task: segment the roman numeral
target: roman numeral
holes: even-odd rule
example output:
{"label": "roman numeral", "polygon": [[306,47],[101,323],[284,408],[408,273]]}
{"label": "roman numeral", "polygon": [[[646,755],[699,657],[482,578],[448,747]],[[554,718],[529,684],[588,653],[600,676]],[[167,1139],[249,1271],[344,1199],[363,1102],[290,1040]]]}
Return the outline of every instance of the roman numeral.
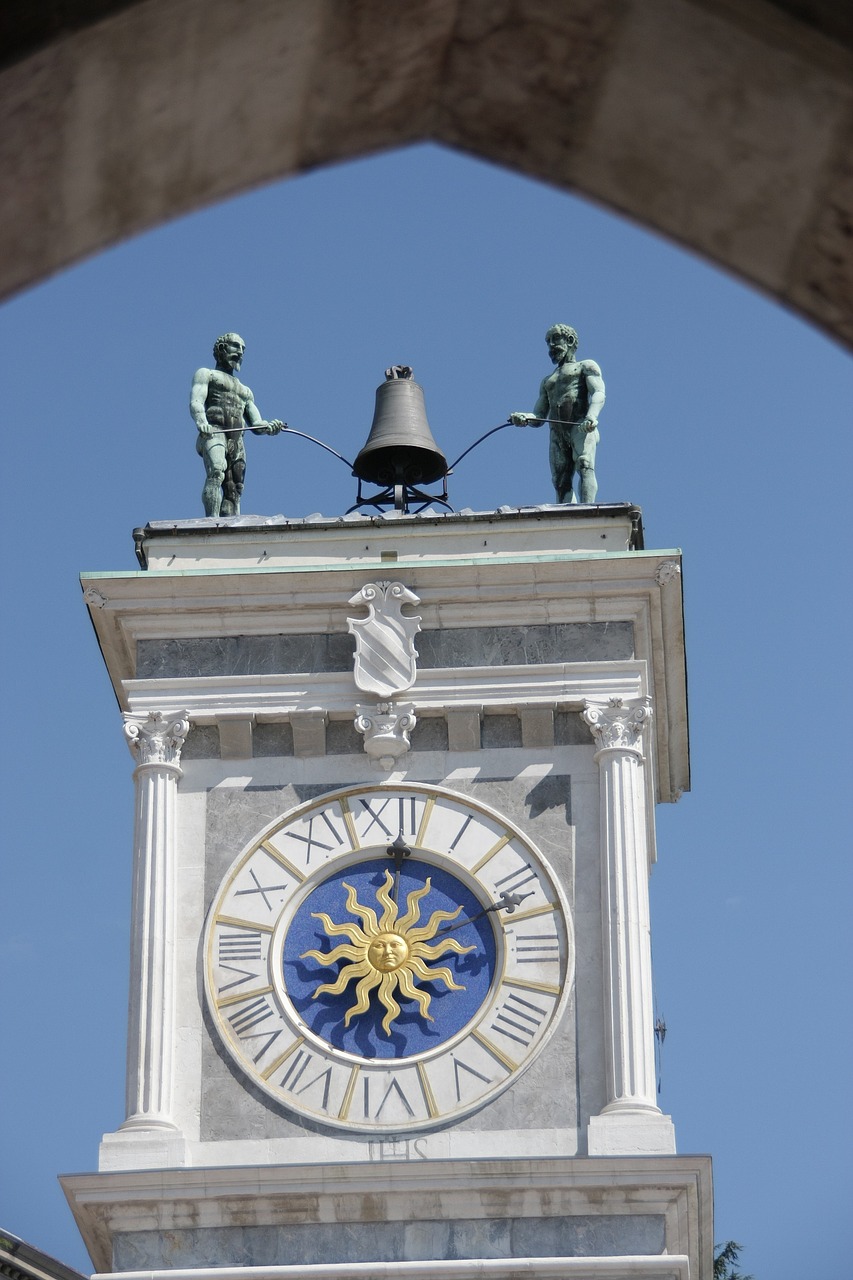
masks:
{"label": "roman numeral", "polygon": [[289,1089],[294,1095],[299,1096],[315,1086],[318,1082],[323,1081],[323,1087],[321,1109],[327,1112],[330,1092],[332,1073],[332,1067],[328,1066],[313,1077],[298,1087],[306,1071],[312,1062],[316,1061],[313,1054],[300,1048],[290,1062],[287,1070],[279,1082],[280,1087]]}
{"label": "roman numeral", "polygon": [[219,933],[218,942],[219,963],[223,965],[236,961],[262,959],[262,942],[260,930],[223,930]]}
{"label": "roman numeral", "polygon": [[272,1032],[264,1033],[259,1032],[249,1038],[263,1040],[263,1044],[253,1058],[253,1061],[256,1065],[282,1033],[281,1029]]}
{"label": "roman numeral", "polygon": [[228,1019],[240,1039],[249,1037],[255,1027],[276,1014],[265,995],[261,995],[254,998],[233,1014]]}
{"label": "roman numeral", "polygon": [[[289,830],[285,833],[287,837],[306,845],[305,856],[306,865],[310,864],[312,850],[317,849],[327,853],[347,843],[332,822],[327,812],[323,811],[319,814],[311,817],[308,821],[308,836]],[[315,824],[323,835],[332,837],[334,844],[328,843],[315,835]]]}
{"label": "roman numeral", "polygon": [[239,976],[219,987],[216,996],[221,997],[238,986],[251,982],[257,987],[260,975],[260,964],[250,969],[242,968],[238,962],[243,961],[263,961],[261,930],[247,929],[221,929],[218,938],[218,964],[220,969]]}
{"label": "roman numeral", "polygon": [[495,1020],[491,1025],[491,1029],[526,1048],[530,1045],[536,1033],[547,1015],[548,1010],[512,992],[497,1010]]}
{"label": "roman numeral", "polygon": [[[376,801],[372,803],[360,797],[358,802],[371,819],[361,835],[366,836],[376,824],[385,835],[392,839],[402,832],[413,836],[417,829],[417,806],[424,803],[420,797],[412,796],[389,797],[381,802]],[[392,826],[386,825],[383,815]],[[396,826],[392,823],[396,817]]]}
{"label": "roman numeral", "polygon": [[404,1092],[398,1080],[392,1078],[375,1113],[371,1114],[370,1091],[370,1077],[365,1074],[363,1081],[363,1101],[365,1118],[378,1120],[392,1095],[396,1095],[402,1103],[407,1115],[411,1118],[415,1118],[415,1113]]}
{"label": "roman numeral", "polygon": [[457,1103],[462,1102],[462,1087],[461,1089],[462,1078],[459,1073],[463,1071],[476,1078],[487,1085],[492,1083],[491,1079],[467,1064],[455,1055],[451,1055],[454,1067],[454,1073]]}
{"label": "roman numeral", "polygon": [[451,852],[455,850],[456,846],[473,820],[472,815],[468,815],[463,822],[460,828],[452,842],[449,846],[449,851]]}
{"label": "roman numeral", "polygon": [[[215,968],[220,972],[217,980],[223,983],[217,990],[218,1003],[232,1004],[239,1002],[240,997],[230,997],[226,1002],[221,998],[238,987],[250,983],[257,990],[263,986],[264,956],[265,951],[264,934],[268,938],[272,930],[270,926],[252,924],[236,917],[220,916],[217,923]],[[222,972],[238,976],[227,982]]]}
{"label": "roman numeral", "polygon": [[531,869],[529,864],[525,864],[522,868],[507,875],[495,881],[495,891],[504,891],[513,893],[518,892],[519,888],[537,879],[537,873]]}
{"label": "roman numeral", "polygon": [[365,811],[371,816],[371,822],[368,824],[363,833],[365,835],[369,832],[374,824],[378,825],[385,834],[390,837],[398,833],[392,831],[385,824],[380,816],[385,810],[390,802],[389,800],[384,801],[379,808],[377,813],[375,813],[370,803],[363,799],[360,799],[360,803]]}
{"label": "roman numeral", "polygon": [[249,866],[249,874],[254,887],[235,890],[235,896],[259,895],[270,912],[274,910],[275,903],[266,895],[284,891],[290,888],[289,883],[279,884],[262,884],[253,867]]}
{"label": "roman numeral", "polygon": [[407,1114],[413,1119],[415,1114],[398,1080],[392,1079],[376,1112],[375,1118],[379,1119],[386,1104],[393,1093],[397,1095],[402,1102]]}
{"label": "roman numeral", "polygon": [[543,961],[559,961],[560,955],[560,942],[558,937],[545,937],[535,934],[514,934],[514,950],[519,964],[530,963],[537,963]]}
{"label": "roman numeral", "polygon": [[418,828],[417,815],[418,798],[414,796],[398,797],[398,815],[399,825],[398,830],[414,836]]}

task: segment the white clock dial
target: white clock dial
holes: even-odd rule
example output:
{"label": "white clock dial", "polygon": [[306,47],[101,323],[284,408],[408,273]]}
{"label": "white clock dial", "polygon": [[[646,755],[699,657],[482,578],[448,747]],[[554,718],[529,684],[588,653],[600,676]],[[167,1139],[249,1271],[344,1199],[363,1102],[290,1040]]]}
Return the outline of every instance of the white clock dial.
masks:
{"label": "white clock dial", "polygon": [[443,789],[413,784],[401,787],[350,788],[328,794],[289,813],[268,827],[240,854],[225,877],[210,911],[205,940],[205,995],[217,1031],[240,1070],[275,1101],[318,1122],[334,1127],[378,1133],[428,1129],[470,1113],[504,1090],[527,1067],[555,1029],[570,990],[573,956],[570,916],[563,893],[541,854],[519,829],[490,808]]}

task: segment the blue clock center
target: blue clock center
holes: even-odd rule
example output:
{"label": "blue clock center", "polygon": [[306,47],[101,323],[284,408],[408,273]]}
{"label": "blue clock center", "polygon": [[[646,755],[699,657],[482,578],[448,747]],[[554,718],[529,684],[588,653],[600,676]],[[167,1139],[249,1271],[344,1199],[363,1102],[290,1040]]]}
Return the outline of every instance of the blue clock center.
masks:
{"label": "blue clock center", "polygon": [[473,1018],[490,993],[498,952],[490,916],[479,915],[485,906],[453,873],[413,857],[404,862],[396,885],[390,859],[376,857],[335,872],[315,887],[298,908],[285,936],[282,960],[285,985],[294,1007],[312,1032],[335,1048],[369,1059],[399,1059],[421,1054],[456,1036]]}

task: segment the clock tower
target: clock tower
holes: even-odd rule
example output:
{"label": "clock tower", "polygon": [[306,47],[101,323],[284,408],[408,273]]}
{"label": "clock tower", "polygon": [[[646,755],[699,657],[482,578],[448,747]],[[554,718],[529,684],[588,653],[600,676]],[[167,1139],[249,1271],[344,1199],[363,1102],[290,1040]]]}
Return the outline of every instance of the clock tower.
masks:
{"label": "clock tower", "polygon": [[136,799],[126,1120],[102,1140],[98,1173],[67,1176],[62,1182],[98,1272],[275,1274],[276,1280],[515,1275],[710,1280],[712,1269],[710,1161],[677,1154],[672,1120],[657,1107],[648,899],[656,803],[675,801],[689,785],[680,553],[644,550],[639,509],[621,504],[290,520],[241,517],[154,523],[136,532],[139,572],[83,575],[84,595],[120,706],[133,761]]}

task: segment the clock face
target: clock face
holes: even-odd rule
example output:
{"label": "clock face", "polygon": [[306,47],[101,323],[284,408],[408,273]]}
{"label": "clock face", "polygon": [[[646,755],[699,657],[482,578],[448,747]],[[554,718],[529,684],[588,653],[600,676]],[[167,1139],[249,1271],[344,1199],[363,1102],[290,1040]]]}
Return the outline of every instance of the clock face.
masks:
{"label": "clock face", "polygon": [[375,1133],[428,1129],[471,1112],[505,1089],[527,1067],[555,1029],[570,989],[573,952],[568,905],[551,871],[531,841],[492,809],[448,791],[422,785],[342,789],[292,811],[266,829],[235,861],[220,887],[209,916],[204,947],[206,1000],[217,1030],[237,1066],[271,1098],[323,1125]]}

